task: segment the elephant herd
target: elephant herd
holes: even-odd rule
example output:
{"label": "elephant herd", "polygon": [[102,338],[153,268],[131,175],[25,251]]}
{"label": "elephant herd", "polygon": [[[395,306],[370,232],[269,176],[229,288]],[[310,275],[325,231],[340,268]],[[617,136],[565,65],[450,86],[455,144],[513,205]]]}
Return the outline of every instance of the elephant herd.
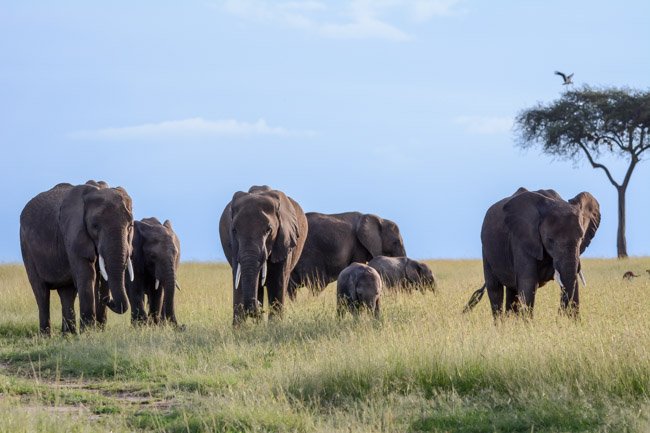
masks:
{"label": "elephant herd", "polygon": [[[40,332],[50,334],[50,291],[57,290],[61,301],[64,333],[76,333],[75,298],[79,296],[81,330],[106,324],[106,308],[122,315],[130,307],[133,324],[162,323],[178,325],[174,308],[175,291],[180,289],[177,279],[181,244],[168,219],[162,223],[156,217],[133,221],[131,198],[122,187],[112,188],[104,182],[89,181],[81,185],[59,184],[29,200],[20,217],[20,238],[23,261],[38,305]],[[261,318],[266,287],[270,318],[281,316],[286,300],[295,300],[299,287],[307,286],[315,295],[337,280],[337,311],[339,315],[367,309],[379,317],[382,291],[387,288],[435,290],[436,280],[427,264],[408,258],[398,226],[392,221],[374,215],[351,212],[337,214],[305,213],[297,202],[282,192],[266,186],[253,186],[246,192],[236,192],[223,211],[219,223],[221,245],[232,270],[233,300],[233,325],[238,325],[248,317]],[[562,288],[561,308],[570,315],[578,315],[578,276],[584,282],[580,258],[597,231],[600,221],[599,203],[585,191],[566,202],[553,190],[530,191],[521,188],[488,209],[481,232],[485,284],[473,294],[464,311],[472,310],[487,290],[495,319],[503,313],[504,297],[506,312],[532,314],[536,289],[554,278]]]}

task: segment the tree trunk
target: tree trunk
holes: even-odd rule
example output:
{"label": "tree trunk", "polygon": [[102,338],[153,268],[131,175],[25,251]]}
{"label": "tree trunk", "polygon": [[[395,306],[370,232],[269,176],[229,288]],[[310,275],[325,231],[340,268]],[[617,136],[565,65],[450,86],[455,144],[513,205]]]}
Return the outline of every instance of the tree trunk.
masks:
{"label": "tree trunk", "polygon": [[618,220],[617,243],[617,252],[618,258],[628,258],[627,249],[625,231],[626,226],[625,207],[625,202],[626,186],[620,186],[617,188],[618,196]]}

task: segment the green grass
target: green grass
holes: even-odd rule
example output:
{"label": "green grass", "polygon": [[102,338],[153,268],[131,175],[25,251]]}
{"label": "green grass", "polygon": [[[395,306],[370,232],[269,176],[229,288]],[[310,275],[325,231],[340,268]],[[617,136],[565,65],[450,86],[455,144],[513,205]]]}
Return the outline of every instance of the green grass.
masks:
{"label": "green grass", "polygon": [[[429,261],[440,282],[438,293],[385,293],[381,323],[369,317],[336,319],[334,285],[315,298],[302,291],[297,302],[289,305],[283,320],[271,323],[249,323],[233,331],[229,267],[213,264],[182,264],[177,316],[188,328],[182,332],[169,328],[131,328],[128,316],[110,315],[107,329],[76,336],[43,338],[38,335],[36,303],[21,265],[0,265],[0,431],[95,432],[99,431],[226,432],[638,432],[650,431],[650,277],[644,271],[650,267],[650,258],[583,261],[589,286],[581,290],[581,321],[575,322],[558,314],[559,288],[552,282],[539,290],[533,321],[510,318],[494,326],[485,298],[469,316],[460,314],[471,293],[483,283],[480,261]],[[52,328],[60,329],[60,305],[55,291],[52,295]],[[643,276],[628,282],[620,278],[628,268]]]}

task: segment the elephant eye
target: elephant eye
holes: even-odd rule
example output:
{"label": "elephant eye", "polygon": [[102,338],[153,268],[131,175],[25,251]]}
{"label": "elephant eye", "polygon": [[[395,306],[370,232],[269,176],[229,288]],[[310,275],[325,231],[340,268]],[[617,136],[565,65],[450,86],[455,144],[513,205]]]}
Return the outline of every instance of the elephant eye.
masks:
{"label": "elephant eye", "polygon": [[272,226],[270,224],[267,228],[266,233],[269,234],[270,234],[272,230]]}

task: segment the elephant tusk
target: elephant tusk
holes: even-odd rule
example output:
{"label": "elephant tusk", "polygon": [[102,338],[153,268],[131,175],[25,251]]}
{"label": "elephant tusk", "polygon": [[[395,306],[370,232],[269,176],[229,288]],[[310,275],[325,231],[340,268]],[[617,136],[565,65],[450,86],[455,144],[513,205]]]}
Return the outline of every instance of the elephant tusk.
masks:
{"label": "elephant tusk", "polygon": [[181,288],[178,282],[175,282],[175,285],[178,290],[181,291]]}
{"label": "elephant tusk", "polygon": [[267,262],[265,261],[262,266],[261,275],[261,286],[264,286],[265,284],[267,273]]}
{"label": "elephant tusk", "polygon": [[105,262],[101,254],[99,256],[99,266],[101,275],[105,281],[108,281],[108,275],[105,266]]}
{"label": "elephant tusk", "polygon": [[241,266],[238,262],[237,265],[237,267],[235,281],[235,287],[234,285],[235,290],[237,290],[239,286],[241,275]]}
{"label": "elephant tusk", "polygon": [[580,272],[578,274],[583,285],[584,286],[586,287],[587,285],[585,278],[581,269]]}
{"label": "elephant tusk", "polygon": [[157,278],[155,281],[155,288],[153,289],[158,290],[160,282]]}
{"label": "elephant tusk", "polygon": [[127,266],[129,274],[130,281],[133,282],[134,280],[134,271],[132,261],[130,257],[127,262]]}
{"label": "elephant tusk", "polygon": [[555,269],[554,278],[556,282],[557,282],[561,289],[564,289],[565,286],[564,285],[562,282],[559,272],[556,270]]}

